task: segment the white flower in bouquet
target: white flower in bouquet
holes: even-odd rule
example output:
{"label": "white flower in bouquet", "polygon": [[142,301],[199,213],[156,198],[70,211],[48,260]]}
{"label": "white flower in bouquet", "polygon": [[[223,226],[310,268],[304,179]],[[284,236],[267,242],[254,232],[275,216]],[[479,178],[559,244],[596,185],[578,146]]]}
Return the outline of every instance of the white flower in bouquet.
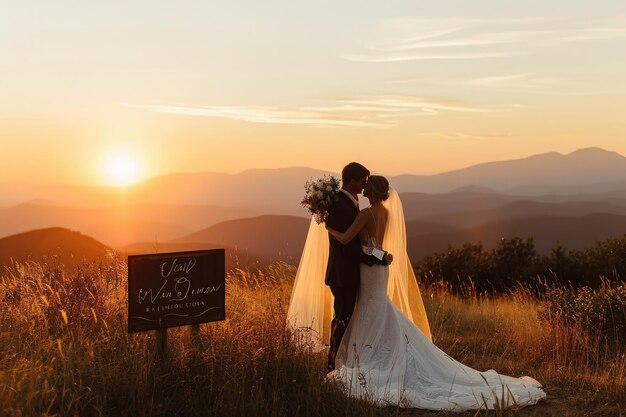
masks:
{"label": "white flower in bouquet", "polygon": [[306,193],[301,203],[314,217],[318,224],[326,221],[328,216],[329,210],[338,198],[338,194],[340,187],[340,183],[338,179],[330,175],[327,175],[315,181],[307,181],[304,186]]}

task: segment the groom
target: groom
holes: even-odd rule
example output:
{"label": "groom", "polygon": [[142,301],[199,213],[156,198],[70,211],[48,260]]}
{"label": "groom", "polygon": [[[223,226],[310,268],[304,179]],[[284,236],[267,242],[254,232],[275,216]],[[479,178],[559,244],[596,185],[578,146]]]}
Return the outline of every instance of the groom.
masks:
{"label": "groom", "polygon": [[[334,315],[331,325],[330,347],[327,368],[329,372],[335,369],[335,359],[340,343],[353,312],[360,283],[360,263],[364,263],[370,266],[376,264],[387,265],[387,258],[379,259],[363,252],[358,236],[345,245],[343,245],[329,234],[329,255],[326,272],[325,283],[329,286],[334,298]],[[363,190],[370,174],[369,170],[359,163],[351,162],[342,169],[342,187],[338,195],[338,199],[331,208],[326,222],[327,226],[341,232],[345,232],[353,222],[359,212],[358,196]]]}

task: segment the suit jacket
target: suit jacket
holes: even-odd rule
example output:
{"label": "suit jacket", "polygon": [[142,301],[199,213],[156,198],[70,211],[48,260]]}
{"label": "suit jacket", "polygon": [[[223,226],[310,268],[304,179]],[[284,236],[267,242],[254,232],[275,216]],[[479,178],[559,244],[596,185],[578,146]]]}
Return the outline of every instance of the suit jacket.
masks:
{"label": "suit jacket", "polygon": [[[343,287],[358,288],[360,284],[360,262],[370,265],[382,263],[378,259],[363,252],[358,235],[345,245],[344,245],[329,234],[329,256],[327,265],[325,281],[326,285],[338,287]],[[359,212],[359,210],[348,196],[343,192],[339,192],[338,199],[331,208],[326,222],[329,227],[340,232],[345,232],[354,221]]]}

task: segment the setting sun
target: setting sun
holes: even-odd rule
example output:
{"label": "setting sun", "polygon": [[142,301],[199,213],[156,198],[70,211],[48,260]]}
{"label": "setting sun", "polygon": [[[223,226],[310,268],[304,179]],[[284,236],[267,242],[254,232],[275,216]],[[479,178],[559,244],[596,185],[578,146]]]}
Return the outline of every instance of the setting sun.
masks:
{"label": "setting sun", "polygon": [[108,157],[105,163],[105,172],[108,183],[117,186],[124,186],[135,182],[139,176],[139,166],[137,158],[133,155],[129,153],[117,153]]}

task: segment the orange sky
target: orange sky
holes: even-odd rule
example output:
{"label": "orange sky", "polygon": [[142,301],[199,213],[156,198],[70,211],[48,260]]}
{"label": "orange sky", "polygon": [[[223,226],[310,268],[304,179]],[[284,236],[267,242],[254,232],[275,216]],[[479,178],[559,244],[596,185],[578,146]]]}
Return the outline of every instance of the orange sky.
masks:
{"label": "orange sky", "polygon": [[316,2],[305,8],[285,1],[273,9],[260,2],[219,6],[200,2],[159,4],[146,1],[82,5],[67,0],[40,6],[28,1],[10,5],[0,18],[2,53],[0,68],[0,181],[112,183],[111,161],[123,153],[136,162],[134,180],[176,171],[238,172],[250,168],[305,166],[337,171],[348,161],[359,160],[375,172],[387,174],[440,172],[492,160],[512,159],[549,151],[568,152],[593,145],[626,154],[626,5],[613,0],[586,4],[557,0],[546,4],[514,4],[480,0],[469,5],[459,1],[419,4],[409,0],[361,8],[362,2]]}

